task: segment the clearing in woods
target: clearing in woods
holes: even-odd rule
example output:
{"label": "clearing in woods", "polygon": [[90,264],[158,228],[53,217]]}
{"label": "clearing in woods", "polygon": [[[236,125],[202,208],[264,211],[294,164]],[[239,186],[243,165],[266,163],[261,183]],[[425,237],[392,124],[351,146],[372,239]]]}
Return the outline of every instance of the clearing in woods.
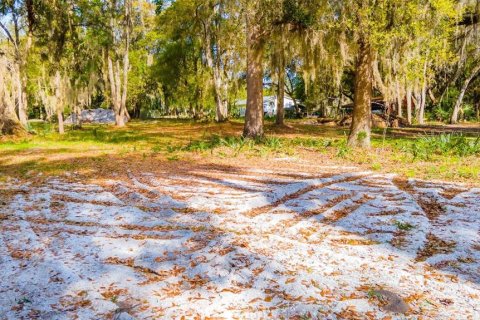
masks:
{"label": "clearing in woods", "polygon": [[[16,151],[27,164],[37,158],[37,165],[22,169],[19,158],[14,159],[8,150],[3,150],[0,214],[0,267],[2,271],[0,290],[0,316],[11,319],[174,318],[217,318],[264,319],[272,318],[365,319],[398,318],[417,319],[478,319],[480,315],[480,189],[474,185],[404,178],[398,175],[320,161],[301,155],[271,155],[249,158],[220,155],[210,151],[182,161],[168,154],[172,161],[159,161],[155,155],[141,156],[127,166],[106,150],[95,152],[111,160],[83,159],[74,153],[60,150],[49,158],[47,148],[32,145]],[[411,307],[405,316],[387,312],[374,290],[390,290],[401,296]],[[63,161],[70,169],[61,174],[45,170],[48,158],[58,166]],[[6,172],[14,169],[24,173],[16,175]]]}

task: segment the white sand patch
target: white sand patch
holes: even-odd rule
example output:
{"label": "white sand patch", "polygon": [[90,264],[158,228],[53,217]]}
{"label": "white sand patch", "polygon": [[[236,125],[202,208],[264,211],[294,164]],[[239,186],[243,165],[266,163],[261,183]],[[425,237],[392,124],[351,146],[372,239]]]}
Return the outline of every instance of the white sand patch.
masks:
{"label": "white sand patch", "polygon": [[[129,173],[130,181],[109,181],[106,187],[54,179],[39,187],[17,182],[1,185],[11,194],[1,208],[0,261],[2,280],[0,287],[0,318],[87,319],[111,318],[121,307],[125,319],[214,317],[252,319],[287,318],[308,315],[322,319],[380,318],[390,316],[395,319],[479,319],[480,313],[480,190],[459,185],[412,180],[402,185],[391,175],[383,175],[337,168],[343,174],[331,174],[253,169],[238,173],[217,170],[158,175]],[[380,288],[396,292],[410,303],[411,311],[406,315],[387,314],[371,297],[372,290]]]}

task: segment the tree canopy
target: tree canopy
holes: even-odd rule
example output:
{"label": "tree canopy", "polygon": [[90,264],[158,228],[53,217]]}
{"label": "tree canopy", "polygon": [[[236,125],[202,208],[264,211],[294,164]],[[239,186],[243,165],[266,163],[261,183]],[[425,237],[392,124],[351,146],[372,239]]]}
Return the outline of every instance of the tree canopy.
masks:
{"label": "tree canopy", "polygon": [[264,93],[277,96],[277,125],[284,125],[284,98],[292,98],[295,106],[294,116],[313,114],[336,118],[344,115],[342,106],[354,103],[349,145],[368,148],[371,126],[371,99],[382,99],[389,115],[394,115],[410,124],[423,124],[427,121],[447,121],[455,123],[461,120],[478,118],[480,111],[478,80],[480,69],[478,25],[479,7],[477,1],[432,0],[399,1],[259,0],[254,1],[198,0],[155,1],[141,0],[99,0],[91,1],[69,0],[44,1],[40,0],[7,0],[0,4],[0,54],[2,73],[9,73],[0,84],[0,125],[3,134],[28,128],[27,119],[39,117],[59,121],[59,130],[63,132],[63,117],[71,115],[78,116],[83,109],[100,108],[113,109],[118,127],[133,117],[176,116],[210,119],[220,122],[245,114],[244,137],[259,137],[263,135]]}

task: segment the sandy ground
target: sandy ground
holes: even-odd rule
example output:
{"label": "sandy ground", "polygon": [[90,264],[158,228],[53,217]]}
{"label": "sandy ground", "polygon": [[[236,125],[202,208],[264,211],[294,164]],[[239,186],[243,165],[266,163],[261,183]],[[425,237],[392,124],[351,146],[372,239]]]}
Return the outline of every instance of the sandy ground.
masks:
{"label": "sandy ground", "polygon": [[[220,167],[191,169],[174,172],[130,172],[127,178],[112,179],[98,184],[80,183],[67,176],[51,178],[39,185],[13,180],[1,184],[0,219],[0,319],[311,319],[480,319],[480,189],[461,185],[413,180],[405,181],[389,175],[360,172],[351,168],[319,167],[313,164],[295,170],[283,165],[284,159],[277,159],[272,169]],[[395,292],[411,306],[407,315],[386,312],[383,302],[373,292],[380,289]]]}

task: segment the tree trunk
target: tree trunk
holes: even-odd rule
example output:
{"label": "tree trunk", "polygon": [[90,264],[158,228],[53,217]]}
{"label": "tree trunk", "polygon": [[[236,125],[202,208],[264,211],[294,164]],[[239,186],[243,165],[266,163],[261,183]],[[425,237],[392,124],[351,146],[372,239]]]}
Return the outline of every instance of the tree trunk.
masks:
{"label": "tree trunk", "polygon": [[18,117],[20,122],[22,126],[27,127],[27,112],[25,103],[26,101],[26,94],[24,94],[24,87],[22,82],[21,69],[20,65],[19,63],[17,74],[17,99]]}
{"label": "tree trunk", "polygon": [[0,110],[0,135],[18,135],[25,132],[24,128],[21,125],[18,120],[5,114],[3,114],[3,110]]}
{"label": "tree trunk", "polygon": [[[114,43],[112,48],[117,49],[122,48],[123,50],[116,52],[116,61],[114,63],[107,47],[106,54],[108,69],[108,80],[110,84],[110,92],[112,108],[115,114],[116,126],[121,127],[125,126],[125,119],[130,119],[126,106],[128,85],[129,57],[130,35],[132,26],[131,9],[131,1],[125,0],[124,5],[123,38],[124,44],[123,49],[121,43]],[[112,30],[112,39],[115,39],[114,30],[119,27],[113,12],[110,21],[110,26]],[[123,66],[119,64],[121,59]],[[116,11],[113,7],[111,11]]]}
{"label": "tree trunk", "polygon": [[247,21],[247,103],[243,136],[247,138],[257,138],[262,137],[264,133],[263,128],[264,113],[263,108],[263,56],[264,44],[263,40],[260,36],[262,30],[260,26],[251,21]]}
{"label": "tree trunk", "polygon": [[228,101],[227,86],[223,79],[222,74],[221,76],[222,71],[221,71],[219,66],[214,66],[214,86],[216,106],[216,122],[224,122],[228,120]]}
{"label": "tree trunk", "polygon": [[424,64],[423,77],[423,83],[420,95],[418,110],[417,116],[417,120],[420,125],[423,125],[425,122],[424,118],[425,118],[426,97],[427,95],[427,76],[428,60],[426,60]]}
{"label": "tree trunk", "polygon": [[14,76],[11,72],[8,72],[8,63],[5,57],[0,56],[0,74],[3,74],[0,77],[0,135],[5,135],[20,134],[25,132],[24,128],[21,125],[15,112],[15,94],[11,90],[15,87],[11,85],[15,81]]}
{"label": "tree trunk", "polygon": [[20,123],[17,115],[15,112],[15,108],[14,97],[10,96],[10,92],[8,92],[4,82],[4,78],[3,75],[0,79],[0,135],[19,135],[25,133],[25,129]]}
{"label": "tree trunk", "polygon": [[294,108],[296,115],[300,117],[301,113],[296,99],[295,98],[294,86],[293,81],[290,77],[288,73],[285,73],[289,85],[287,86],[285,86],[285,94],[286,92],[293,101],[294,107]]}
{"label": "tree trunk", "polygon": [[32,45],[32,39],[33,37],[32,32],[30,27],[27,34],[23,60],[19,61],[20,92],[19,95],[20,100],[19,107],[19,114],[20,122],[24,127],[28,127],[28,113],[27,82],[28,82],[26,66]]}
{"label": "tree trunk", "polygon": [[425,115],[426,97],[427,90],[426,86],[426,82],[425,82],[421,92],[419,109],[418,110],[418,122],[421,126],[422,125],[425,123]]}
{"label": "tree trunk", "polygon": [[470,83],[476,76],[480,71],[480,64],[478,64],[472,71],[472,72],[469,77],[465,80],[461,89],[459,97],[458,97],[456,102],[454,108],[450,121],[451,124],[455,124],[458,122],[458,118],[459,112],[461,108],[465,94],[470,84]]}
{"label": "tree trunk", "polygon": [[19,135],[25,133],[25,129],[20,123],[16,115],[9,112],[7,107],[0,100],[0,135]]}
{"label": "tree trunk", "polygon": [[397,116],[401,118],[403,114],[402,109],[403,105],[403,101],[400,88],[400,84],[399,81],[396,81],[396,90],[397,108]]}
{"label": "tree trunk", "polygon": [[123,54],[123,89],[120,80],[118,83],[122,89],[121,90],[121,98],[120,113],[121,121],[117,125],[122,127],[126,125],[124,119],[126,118],[130,121],[130,116],[127,109],[126,102],[127,104],[128,80],[128,74],[130,66],[129,56],[130,40],[130,34],[132,26],[131,7],[131,1],[125,1],[124,5],[125,7],[125,32],[125,50]]}
{"label": "tree trunk", "polygon": [[64,125],[63,114],[61,110],[59,109],[57,109],[58,126],[58,130],[59,134],[63,134],[65,133],[64,129]]}
{"label": "tree trunk", "polygon": [[407,121],[410,126],[412,123],[412,90],[409,86],[407,89],[406,95],[407,103]]}
{"label": "tree trunk", "polygon": [[121,122],[117,123],[118,126],[125,126],[125,122],[124,120],[125,118],[130,119],[126,105],[127,101],[128,82],[129,60],[128,47],[127,45],[127,50],[124,56],[123,75],[123,84],[120,109]]}
{"label": "tree trunk", "polygon": [[371,106],[373,79],[372,56],[373,58],[372,50],[369,44],[363,40],[359,40],[359,49],[356,66],[355,79],[355,92],[354,101],[353,116],[350,133],[348,140],[348,146],[353,147],[370,148],[371,120]]}
{"label": "tree trunk", "polygon": [[[228,120],[228,89],[223,77],[219,59],[221,58],[217,56],[214,57],[212,51],[216,48],[212,48],[212,43],[211,38],[212,36],[210,27],[207,22],[204,29],[205,53],[207,64],[211,71],[214,87],[214,95],[216,106],[216,115],[215,120],[218,122],[224,122]],[[217,47],[216,49],[218,51],[220,50]],[[217,51],[218,56],[219,54]]]}
{"label": "tree trunk", "polygon": [[280,54],[279,58],[278,75],[277,101],[276,120],[276,125],[280,126],[284,125],[284,114],[285,86],[285,70],[284,55],[283,50],[278,54]]}
{"label": "tree trunk", "polygon": [[[14,1],[7,2],[7,5],[10,6],[11,12],[8,16],[11,18],[14,33],[12,35],[6,26],[0,20],[0,26],[4,31],[6,33],[7,39],[13,46],[14,51],[15,67],[14,65],[16,79],[13,80],[12,86],[16,87],[16,107],[18,111],[18,117],[16,114],[12,119],[12,115],[8,115],[9,120],[4,120],[12,125],[8,126],[16,127],[19,122],[26,128],[28,119],[27,112],[27,107],[28,107],[26,90],[27,86],[26,65],[29,53],[32,43],[32,30],[33,26],[32,9],[33,5],[30,0],[26,2],[27,20],[26,40],[23,52],[20,52],[21,43],[22,27],[20,24],[19,12]],[[6,101],[2,101],[0,96],[0,104],[2,104]],[[5,114],[0,114],[2,118]],[[13,113],[15,113],[15,109],[14,107]]]}
{"label": "tree trunk", "polygon": [[123,109],[122,106],[122,91],[121,86],[119,65],[118,60],[116,66],[113,65],[113,61],[108,53],[107,59],[108,65],[108,69],[110,88],[110,92],[112,108],[115,114],[115,118],[116,126],[122,127],[125,126]]}
{"label": "tree trunk", "polygon": [[421,102],[421,93],[418,88],[415,88],[414,94],[413,95],[414,103],[414,107],[415,123],[418,124],[419,111]]}
{"label": "tree trunk", "polygon": [[55,107],[57,111],[58,125],[58,130],[60,134],[64,134],[64,130],[63,111],[63,103],[61,85],[62,87],[62,81],[60,71],[57,70],[55,76],[54,82],[55,88]]}
{"label": "tree trunk", "polygon": [[[480,120],[480,102],[479,100],[476,100],[474,104],[475,108],[475,113],[476,121],[479,122]],[[478,99],[478,97],[476,98]]]}

